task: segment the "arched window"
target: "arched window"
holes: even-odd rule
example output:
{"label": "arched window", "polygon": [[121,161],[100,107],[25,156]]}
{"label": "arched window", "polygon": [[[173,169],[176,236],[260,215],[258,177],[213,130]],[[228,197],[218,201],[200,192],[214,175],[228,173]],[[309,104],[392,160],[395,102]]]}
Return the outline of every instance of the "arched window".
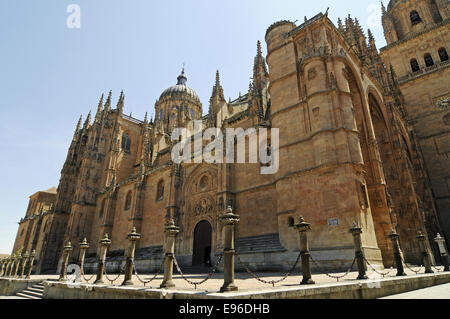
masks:
{"label": "arched window", "polygon": [[440,48],[438,51],[441,62],[443,62],[449,60],[449,57],[447,52],[445,48]]}
{"label": "arched window", "polygon": [[162,201],[164,198],[164,181],[160,181],[158,184],[157,189],[157,201]]}
{"label": "arched window", "polygon": [[420,70],[420,67],[417,60],[416,59],[412,59],[410,62],[411,67],[412,71],[412,72],[416,72]]}
{"label": "arched window", "polygon": [[133,192],[129,191],[126,196],[125,205],[125,209],[124,207],[125,211],[126,211],[130,210],[131,206],[132,198],[132,193]]}
{"label": "arched window", "polygon": [[124,133],[122,137],[122,145],[121,143],[122,150],[128,153],[130,152],[131,142],[131,137],[127,134],[129,133]]}
{"label": "arched window", "polygon": [[424,59],[426,67],[429,67],[434,65],[434,62],[432,56],[428,53],[424,55]]}
{"label": "arched window", "polygon": [[163,116],[164,114],[162,109],[161,108],[160,113],[159,119],[162,121],[163,120]]}
{"label": "arched window", "polygon": [[99,217],[100,221],[103,217],[105,209],[106,199],[103,199],[100,212]]}
{"label": "arched window", "polygon": [[203,176],[200,181],[200,187],[201,191],[203,191],[207,189],[208,185],[208,178],[207,176]]}
{"label": "arched window", "polygon": [[414,10],[410,14],[411,24],[414,25],[415,25],[422,22],[422,20],[418,12]]}

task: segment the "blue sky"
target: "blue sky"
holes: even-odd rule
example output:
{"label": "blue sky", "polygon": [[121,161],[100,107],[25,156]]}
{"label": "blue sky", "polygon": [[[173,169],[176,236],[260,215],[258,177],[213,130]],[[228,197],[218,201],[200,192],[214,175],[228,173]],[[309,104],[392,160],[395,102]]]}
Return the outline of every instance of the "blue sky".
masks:
{"label": "blue sky", "polygon": [[[379,48],[385,45],[381,25],[375,22],[381,10],[379,0],[317,0],[312,2],[295,0],[198,0],[170,1],[130,0],[1,0],[0,6],[0,147],[2,151],[0,158],[0,253],[10,253],[20,218],[24,215],[28,202],[28,196],[39,190],[44,190],[58,185],[60,173],[77,121],[82,113],[85,118],[90,109],[94,112],[101,94],[113,89],[113,96],[116,101],[121,89],[126,93],[125,113],[132,113],[134,117],[143,118],[145,113],[154,114],[154,103],[164,89],[175,84],[184,62],[189,84],[200,95],[204,111],[208,111],[208,104],[215,78],[215,71],[219,68],[226,97],[234,98],[248,90],[257,40],[262,40],[265,53],[264,35],[269,25],[279,20],[303,21],[305,15],[309,18],[330,7],[329,16],[333,22],[350,14],[359,19],[364,29],[372,28]],[[68,29],[66,22],[69,15],[66,11],[69,4],[78,4],[81,9],[81,29]]]}

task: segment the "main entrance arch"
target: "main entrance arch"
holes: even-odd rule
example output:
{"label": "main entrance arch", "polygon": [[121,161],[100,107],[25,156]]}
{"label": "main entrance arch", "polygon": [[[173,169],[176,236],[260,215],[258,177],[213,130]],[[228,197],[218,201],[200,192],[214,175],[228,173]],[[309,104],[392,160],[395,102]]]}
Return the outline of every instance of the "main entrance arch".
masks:
{"label": "main entrance arch", "polygon": [[211,261],[212,239],[212,228],[211,224],[207,221],[204,220],[199,222],[195,228],[194,233],[193,256],[193,263],[192,261],[193,266],[211,266]]}

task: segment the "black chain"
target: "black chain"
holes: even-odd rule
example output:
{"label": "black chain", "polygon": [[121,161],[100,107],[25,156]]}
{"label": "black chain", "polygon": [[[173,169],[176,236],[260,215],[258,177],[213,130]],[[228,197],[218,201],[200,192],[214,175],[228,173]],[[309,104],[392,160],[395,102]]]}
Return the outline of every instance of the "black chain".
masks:
{"label": "black chain", "polygon": [[[339,280],[347,276],[352,270],[356,260],[356,257],[355,257],[352,262],[351,266],[350,267],[345,274],[339,276],[335,276],[328,274],[330,273],[325,273],[325,275],[333,279],[336,279],[338,283],[339,281]],[[320,264],[314,260],[312,256],[310,256],[310,258],[313,262],[314,263],[320,268]]]}
{"label": "black chain", "polygon": [[105,263],[104,270],[105,278],[113,284],[116,280],[120,278],[120,276],[122,276],[125,269],[124,265],[119,271],[119,275],[118,273],[117,277],[112,280],[108,277],[108,275],[106,271],[106,261]]}
{"label": "black chain", "polygon": [[373,267],[370,263],[365,257],[366,256],[363,256],[364,260],[370,267],[374,272],[384,277],[389,275],[390,274],[394,271],[394,269],[392,266],[391,268],[388,272],[384,272],[384,273],[379,271]]}
{"label": "black chain", "polygon": [[410,270],[416,274],[417,274],[423,269],[423,265],[420,266],[419,270],[416,271],[410,267],[408,265],[404,260],[403,257],[401,257],[403,264]]}
{"label": "black chain", "polygon": [[175,255],[173,255],[174,262],[176,267],[182,278],[183,279],[187,282],[192,285],[194,285],[195,289],[197,289],[197,285],[198,286],[203,284],[210,279],[217,270],[217,268],[221,262],[223,258],[223,254],[221,254],[216,264],[206,278],[199,282],[194,282],[185,277],[179,265]]}
{"label": "black chain", "polygon": [[281,279],[277,280],[268,281],[264,280],[258,276],[245,265],[240,258],[240,256],[236,251],[235,253],[235,257],[236,256],[238,261],[241,265],[252,277],[258,281],[265,284],[269,284],[275,287],[275,284],[281,283],[289,277],[295,269],[301,257],[301,252],[298,256],[294,265],[289,271],[289,272],[284,275]]}
{"label": "black chain", "polygon": [[89,282],[89,281],[93,279],[96,275],[95,274],[90,277],[91,278],[86,278],[84,271],[84,265],[82,264],[80,268],[82,277],[88,284]]}
{"label": "black chain", "polygon": [[161,272],[163,268],[164,264],[164,257],[160,266],[155,275],[150,280],[146,281],[142,279],[141,278],[138,273],[135,265],[134,260],[132,260],[132,264],[134,271],[135,274],[137,279],[143,284],[144,284],[144,287],[151,282],[154,281]]}

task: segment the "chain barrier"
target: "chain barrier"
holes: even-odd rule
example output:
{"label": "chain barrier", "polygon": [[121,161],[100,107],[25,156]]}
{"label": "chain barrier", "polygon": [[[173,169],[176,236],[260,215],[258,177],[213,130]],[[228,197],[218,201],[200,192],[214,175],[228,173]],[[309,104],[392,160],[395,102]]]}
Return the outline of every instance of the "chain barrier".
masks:
{"label": "chain barrier", "polygon": [[221,254],[220,256],[219,254],[219,258],[216,263],[216,264],[206,278],[201,281],[197,282],[194,282],[186,278],[179,265],[175,255],[173,255],[174,262],[176,267],[182,278],[184,280],[190,284],[194,286],[196,290],[198,285],[199,286],[203,284],[210,279],[217,270],[218,267],[222,261],[223,257],[223,254]]}
{"label": "chain barrier", "polygon": [[[325,273],[325,275],[333,279],[336,279],[338,283],[340,279],[342,279],[347,276],[351,272],[356,261],[356,257],[355,257],[350,267],[345,274],[338,276],[330,275],[329,273]],[[310,258],[316,266],[320,267],[320,264],[314,260],[312,256],[310,256]]]}
{"label": "chain barrier", "polygon": [[253,278],[260,282],[265,284],[269,284],[275,287],[275,285],[284,281],[290,276],[297,266],[298,263],[301,257],[301,252],[298,256],[294,265],[281,279],[277,280],[268,281],[264,280],[258,276],[245,265],[240,258],[240,255],[236,252],[235,251],[235,255],[239,263]]}
{"label": "chain barrier", "polygon": [[417,274],[424,268],[422,264],[419,269],[420,270],[415,271],[417,270],[415,270],[410,267],[409,266],[404,260],[402,256],[402,261],[403,263],[406,267],[407,268],[416,274]]}
{"label": "chain barrier", "polygon": [[134,260],[133,258],[132,264],[135,275],[139,282],[140,282],[145,285],[144,286],[144,287],[151,282],[156,279],[159,274],[160,274],[163,269],[164,263],[165,261],[163,257],[161,265],[154,276],[150,280],[146,281],[142,279],[141,278],[138,273],[137,270]]}
{"label": "chain barrier", "polygon": [[375,268],[374,267],[365,257],[363,257],[365,262],[366,262],[373,271],[379,275],[381,275],[383,278],[387,276],[393,272],[394,271],[394,267],[391,267],[389,271],[388,272],[384,272],[384,273],[379,271]]}
{"label": "chain barrier", "polygon": [[444,272],[445,266],[442,266],[440,269],[434,266],[431,267],[436,270],[438,272]]}
{"label": "chain barrier", "polygon": [[125,268],[125,264],[119,271],[119,273],[113,280],[109,278],[109,277],[106,271],[107,265],[106,261],[105,263],[104,270],[105,277],[108,281],[112,282],[110,283],[112,284],[117,280],[123,275]]}
{"label": "chain barrier", "polygon": [[82,264],[80,268],[82,277],[88,284],[89,282],[89,281],[93,279],[96,275],[95,274],[93,275],[89,278],[86,277],[84,271],[84,264],[83,266]]}

